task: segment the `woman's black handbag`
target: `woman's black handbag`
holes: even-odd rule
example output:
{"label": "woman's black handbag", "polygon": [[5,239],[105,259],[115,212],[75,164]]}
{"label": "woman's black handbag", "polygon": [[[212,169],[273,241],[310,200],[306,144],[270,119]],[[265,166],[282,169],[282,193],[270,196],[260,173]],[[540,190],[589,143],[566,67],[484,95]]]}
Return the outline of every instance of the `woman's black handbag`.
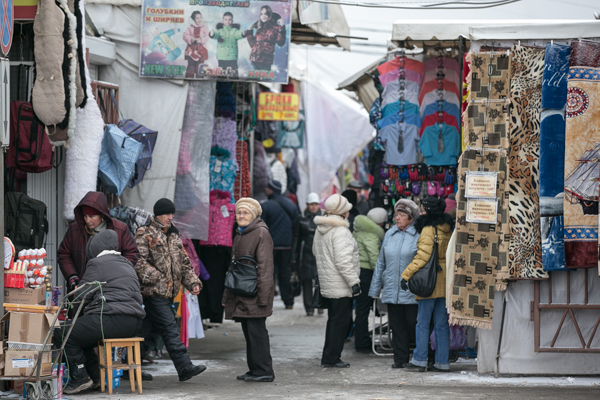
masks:
{"label": "woman's black handbag", "polygon": [[438,260],[438,244],[437,227],[435,227],[435,236],[432,254],[428,262],[408,280],[408,289],[414,294],[421,297],[429,297],[433,292],[435,288],[438,269],[441,270]]}
{"label": "woman's black handbag", "polygon": [[233,261],[226,275],[224,286],[230,292],[239,296],[252,298],[257,296],[257,262],[252,256],[243,256]]}
{"label": "woman's black handbag", "polygon": [[316,282],[314,288],[313,298],[313,302],[312,307],[316,309],[323,309],[327,308],[327,299],[322,296],[321,293],[320,288],[320,284],[318,279],[317,277]]}

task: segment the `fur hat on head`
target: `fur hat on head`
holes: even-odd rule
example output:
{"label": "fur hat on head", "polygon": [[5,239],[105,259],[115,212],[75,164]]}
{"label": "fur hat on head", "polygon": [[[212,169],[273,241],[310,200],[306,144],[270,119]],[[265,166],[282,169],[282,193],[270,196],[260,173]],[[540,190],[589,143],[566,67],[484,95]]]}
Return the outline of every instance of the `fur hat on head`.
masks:
{"label": "fur hat on head", "polygon": [[249,211],[252,215],[254,220],[262,214],[262,208],[259,202],[252,198],[240,198],[235,204],[235,209],[236,213],[239,209],[243,208]]}
{"label": "fur hat on head", "polygon": [[326,213],[332,215],[342,215],[348,212],[353,208],[352,204],[350,204],[346,198],[338,194],[334,194],[329,197],[325,202]]}
{"label": "fur hat on head", "polygon": [[423,207],[428,214],[444,214],[446,207],[446,203],[443,198],[430,197],[423,199],[422,204]]}
{"label": "fur hat on head", "polygon": [[384,208],[380,207],[377,207],[372,209],[367,213],[367,217],[377,224],[379,225],[385,223],[387,219],[387,212]]}
{"label": "fur hat on head", "polygon": [[395,212],[400,211],[405,213],[414,220],[419,216],[419,207],[411,200],[405,199],[401,199],[396,202],[394,209]]}
{"label": "fur hat on head", "polygon": [[348,189],[350,190],[345,190],[341,195],[346,198],[349,202],[351,204],[354,206],[357,204],[358,198],[357,193],[353,190],[352,190]]}

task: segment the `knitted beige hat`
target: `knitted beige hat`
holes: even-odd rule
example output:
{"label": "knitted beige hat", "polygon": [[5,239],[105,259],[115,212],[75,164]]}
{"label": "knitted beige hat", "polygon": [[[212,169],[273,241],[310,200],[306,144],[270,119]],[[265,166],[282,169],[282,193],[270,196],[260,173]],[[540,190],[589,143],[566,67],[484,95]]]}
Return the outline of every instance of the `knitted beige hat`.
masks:
{"label": "knitted beige hat", "polygon": [[236,213],[241,208],[247,209],[252,215],[254,220],[262,214],[262,208],[259,202],[252,198],[241,198],[235,203],[235,208]]}
{"label": "knitted beige hat", "polygon": [[348,212],[353,208],[352,204],[350,204],[346,198],[338,194],[334,194],[329,197],[325,202],[325,208],[327,213],[333,215],[342,215]]}
{"label": "knitted beige hat", "polygon": [[414,220],[419,216],[419,207],[412,200],[406,199],[401,199],[396,202],[396,204],[394,208],[395,212],[400,211],[404,212],[404,213],[408,214],[411,219]]}

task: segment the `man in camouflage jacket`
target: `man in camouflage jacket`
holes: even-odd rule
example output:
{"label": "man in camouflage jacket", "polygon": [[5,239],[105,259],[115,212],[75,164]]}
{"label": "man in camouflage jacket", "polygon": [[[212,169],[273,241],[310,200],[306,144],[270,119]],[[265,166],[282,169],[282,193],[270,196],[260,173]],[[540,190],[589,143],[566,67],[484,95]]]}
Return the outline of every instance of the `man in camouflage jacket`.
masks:
{"label": "man in camouflage jacket", "polygon": [[135,268],[139,279],[146,313],[142,328],[142,335],[145,340],[141,345],[143,358],[149,345],[159,334],[162,338],[178,373],[180,381],[184,381],[204,371],[206,367],[202,365],[193,365],[186,348],[180,340],[178,328],[172,310],[173,299],[177,296],[181,284],[194,295],[198,294],[202,286],[192,267],[188,256],[184,249],[179,232],[172,222],[175,209],[173,202],[164,198],[157,201],[154,207],[154,215],[149,225],[141,227],[137,230],[135,237],[140,256]]}

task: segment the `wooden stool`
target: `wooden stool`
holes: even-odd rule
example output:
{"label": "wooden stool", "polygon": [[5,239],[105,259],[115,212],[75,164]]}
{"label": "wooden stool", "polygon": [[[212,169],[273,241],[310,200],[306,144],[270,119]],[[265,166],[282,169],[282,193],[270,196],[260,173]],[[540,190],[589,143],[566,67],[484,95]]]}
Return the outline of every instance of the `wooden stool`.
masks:
{"label": "wooden stool", "polygon": [[[131,391],[135,393],[135,384],[137,379],[139,394],[142,394],[142,380],[141,363],[140,342],[144,341],[144,338],[135,337],[131,338],[108,339],[98,342],[100,361],[101,387],[101,391],[104,392],[107,381],[108,383],[108,391],[111,395],[113,391],[112,381],[114,369],[121,369],[129,371],[129,376]],[[120,363],[113,363],[112,352],[112,347],[123,347],[127,348],[127,364]],[[107,377],[105,379],[105,370]]]}

